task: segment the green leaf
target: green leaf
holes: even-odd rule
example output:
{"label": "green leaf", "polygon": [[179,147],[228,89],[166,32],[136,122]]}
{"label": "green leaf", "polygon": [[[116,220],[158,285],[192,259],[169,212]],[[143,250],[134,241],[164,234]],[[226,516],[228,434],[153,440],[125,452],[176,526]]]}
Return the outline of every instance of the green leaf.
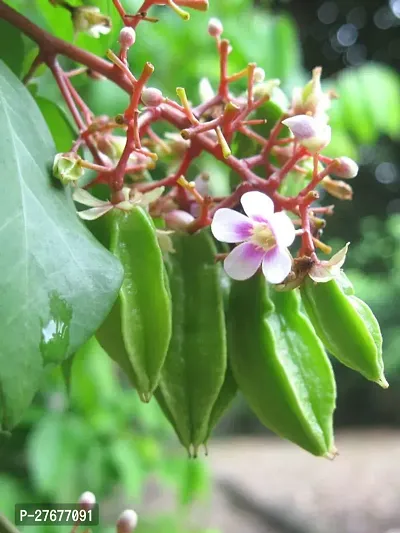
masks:
{"label": "green leaf", "polygon": [[35,100],[44,118],[51,133],[58,152],[65,152],[69,151],[76,136],[74,130],[63,111],[53,102],[43,97],[37,96]]}
{"label": "green leaf", "polygon": [[110,446],[109,452],[110,454],[110,458],[126,491],[128,496],[138,498],[140,495],[144,479],[138,454],[135,448],[135,443],[133,438],[115,440]]}
{"label": "green leaf", "polygon": [[19,76],[21,72],[24,59],[24,45],[21,33],[18,29],[4,20],[0,20],[0,42],[1,58],[9,68],[13,71],[15,75]]}
{"label": "green leaf", "polygon": [[63,417],[55,413],[51,413],[41,419],[35,428],[29,439],[27,449],[28,463],[34,487],[39,491],[47,494],[52,491],[56,481],[57,469],[57,464],[61,460],[62,456],[64,425],[64,421]]}
{"label": "green leaf", "polygon": [[119,395],[120,389],[116,378],[114,365],[98,342],[94,336],[81,347],[75,355],[72,362],[70,379],[71,385],[71,404],[81,412],[92,413],[99,409],[99,406],[109,403]]}
{"label": "green leaf", "polygon": [[191,504],[205,495],[209,490],[209,482],[208,473],[205,465],[200,459],[193,461],[186,461],[183,465],[184,470],[182,478],[182,482],[179,495],[180,503],[185,506]]}
{"label": "green leaf", "polygon": [[272,37],[272,41],[270,50],[274,50],[274,53],[269,54],[274,67],[268,72],[268,76],[279,78],[285,86],[289,82],[291,78],[297,79],[298,75],[297,73],[300,69],[301,62],[300,47],[295,25],[292,19],[287,14],[276,18]]}
{"label": "green leaf", "polygon": [[110,310],[122,280],[122,267],[94,238],[77,217],[69,192],[52,184],[49,173],[55,151],[51,137],[43,118],[30,94],[4,64],[0,62],[0,158],[4,178],[0,186],[0,245],[2,252],[0,258],[1,279],[0,286],[0,426],[3,430],[11,429],[18,421],[39,387],[44,367],[49,364],[57,364],[77,350],[98,328]]}
{"label": "green leaf", "polygon": [[399,139],[400,105],[400,76],[389,67],[379,64],[369,63],[361,67],[342,70],[335,84],[335,88],[341,98],[334,104],[330,113],[332,125],[336,128],[346,129],[360,144],[371,144],[377,141],[380,134],[385,134],[395,139]]}
{"label": "green leaf", "polygon": [[340,129],[336,127],[332,129],[332,138],[330,143],[324,150],[324,155],[335,158],[336,157],[346,156],[356,160],[358,159],[358,151],[356,143],[354,142],[354,138],[352,138],[346,130]]}

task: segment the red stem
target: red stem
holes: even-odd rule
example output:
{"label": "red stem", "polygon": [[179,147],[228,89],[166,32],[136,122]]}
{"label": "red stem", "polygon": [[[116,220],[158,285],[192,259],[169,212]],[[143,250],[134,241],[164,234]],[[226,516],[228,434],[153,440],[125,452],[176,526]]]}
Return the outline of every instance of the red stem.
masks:
{"label": "red stem", "polygon": [[42,53],[48,56],[60,54],[86,66],[90,69],[99,73],[111,80],[127,92],[131,92],[131,84],[127,78],[118,70],[114,69],[113,64],[100,58],[95,55],[58,38],[43,30],[21,14],[0,0],[0,18],[5,20],[21,30],[24,34],[37,43]]}

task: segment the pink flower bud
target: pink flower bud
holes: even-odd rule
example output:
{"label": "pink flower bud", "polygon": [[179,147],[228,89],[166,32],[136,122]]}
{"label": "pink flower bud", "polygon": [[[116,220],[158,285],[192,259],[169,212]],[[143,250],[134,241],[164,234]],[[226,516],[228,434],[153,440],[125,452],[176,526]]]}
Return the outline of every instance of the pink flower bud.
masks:
{"label": "pink flower bud", "polygon": [[129,509],[122,512],[116,524],[117,533],[132,533],[136,527],[138,522],[138,517],[135,511]]}
{"label": "pink flower bud", "polygon": [[223,26],[220,20],[216,18],[212,18],[209,20],[208,27],[208,33],[213,37],[218,37],[222,34],[223,30]]}
{"label": "pink flower bud", "polygon": [[131,47],[135,42],[136,38],[136,34],[134,29],[130,27],[124,27],[120,32],[119,37],[119,41],[121,45],[121,47],[127,49]]}
{"label": "pink flower bud", "polygon": [[166,224],[170,229],[175,230],[185,230],[190,223],[194,221],[194,217],[186,211],[180,210],[172,210],[164,215],[164,219]]}
{"label": "pink flower bud", "polygon": [[154,107],[160,105],[164,100],[162,93],[159,89],[155,88],[146,88],[142,93],[142,101],[146,106],[150,107]]}
{"label": "pink flower bud", "polygon": [[292,132],[295,138],[311,153],[315,153],[319,152],[328,145],[331,139],[331,128],[322,121],[307,115],[297,115],[284,120],[281,122],[288,127]]}
{"label": "pink flower bud", "polygon": [[96,503],[96,499],[95,495],[91,492],[89,491],[85,491],[87,492],[82,493],[77,502],[81,505],[82,509],[86,510],[87,511],[93,508],[94,504]]}
{"label": "pink flower bud", "polygon": [[345,156],[343,156],[334,160],[334,167],[332,173],[339,177],[346,179],[350,179],[355,177],[358,173],[359,168],[356,162],[350,158]]}
{"label": "pink flower bud", "polygon": [[255,83],[260,83],[264,81],[265,77],[265,72],[263,68],[257,67],[256,69],[255,67],[253,74],[253,78]]}

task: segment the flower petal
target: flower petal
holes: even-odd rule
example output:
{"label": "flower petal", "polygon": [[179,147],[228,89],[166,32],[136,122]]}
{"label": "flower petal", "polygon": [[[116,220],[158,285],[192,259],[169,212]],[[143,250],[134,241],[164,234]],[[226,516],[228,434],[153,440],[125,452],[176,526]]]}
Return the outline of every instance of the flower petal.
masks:
{"label": "flower petal", "polygon": [[286,213],[282,212],[278,212],[273,214],[268,221],[270,227],[273,233],[278,246],[286,248],[292,244],[295,238],[295,228],[292,221]]}
{"label": "flower petal", "polygon": [[232,278],[236,280],[244,280],[253,276],[259,267],[265,253],[263,249],[256,247],[253,243],[245,242],[234,248],[224,261],[224,268],[227,274]]}
{"label": "flower petal", "polygon": [[96,207],[85,210],[78,212],[77,213],[80,218],[86,220],[94,220],[105,214],[113,208],[112,204],[108,204],[101,207]]}
{"label": "flower petal", "polygon": [[266,195],[258,191],[251,191],[242,195],[241,200],[242,205],[244,210],[248,217],[260,222],[265,222],[273,214],[274,210],[274,205],[272,200]]}
{"label": "flower petal", "polygon": [[286,249],[277,246],[267,252],[263,260],[262,265],[263,273],[269,283],[274,284],[281,283],[287,276],[291,269],[292,261],[290,255]]}
{"label": "flower petal", "polygon": [[99,207],[107,205],[111,205],[109,201],[104,201],[97,198],[88,192],[88,191],[81,188],[76,188],[72,194],[73,200],[83,205],[90,207]]}
{"label": "flower petal", "polygon": [[330,266],[327,262],[322,262],[313,266],[309,272],[309,277],[317,283],[325,283],[337,277],[340,273],[340,269],[334,266]]}
{"label": "flower petal", "polygon": [[164,185],[163,187],[158,187],[148,192],[143,193],[143,195],[141,199],[141,204],[144,205],[149,205],[149,204],[154,202],[160,198],[163,193],[165,189]]}
{"label": "flower petal", "polygon": [[214,216],[211,226],[211,230],[215,238],[221,242],[234,243],[243,241],[250,237],[253,227],[253,225],[250,219],[244,215],[233,210],[225,208],[218,209]]}
{"label": "flower petal", "polygon": [[346,256],[350,242],[348,242],[344,247],[331,257],[329,261],[328,260],[329,265],[335,266],[339,268],[341,268],[345,262]]}
{"label": "flower petal", "polygon": [[282,121],[282,124],[286,125],[292,132],[295,137],[299,140],[309,139],[317,136],[318,132],[318,121],[314,117],[307,115],[302,114],[290,117]]}

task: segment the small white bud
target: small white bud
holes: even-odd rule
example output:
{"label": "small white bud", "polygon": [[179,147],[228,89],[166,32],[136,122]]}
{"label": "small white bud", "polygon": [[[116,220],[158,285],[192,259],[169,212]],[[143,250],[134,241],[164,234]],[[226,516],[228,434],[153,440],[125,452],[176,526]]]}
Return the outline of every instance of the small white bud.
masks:
{"label": "small white bud", "polygon": [[355,177],[358,173],[359,168],[356,162],[350,158],[345,156],[343,156],[334,160],[335,165],[332,173],[337,176],[346,179],[350,179]]}
{"label": "small white bud", "polygon": [[170,229],[175,230],[185,230],[190,223],[194,221],[194,217],[186,211],[180,210],[172,210],[164,215],[164,219],[166,224]]}
{"label": "small white bud", "polygon": [[85,491],[87,492],[82,493],[78,500],[78,502],[84,510],[91,510],[96,502],[96,498],[95,496],[92,492],[88,491]]}
{"label": "small white bud", "polygon": [[147,88],[143,90],[142,95],[142,103],[148,107],[155,107],[161,104],[164,100],[162,93],[159,89],[155,88]]}
{"label": "small white bud", "polygon": [[116,524],[117,533],[132,533],[136,527],[138,522],[138,517],[135,511],[129,509],[122,512]]}
{"label": "small white bud", "polygon": [[256,67],[254,70],[253,75],[253,79],[255,83],[260,83],[264,81],[265,77],[265,70],[260,67]]}
{"label": "small white bud", "polygon": [[217,18],[212,18],[209,20],[208,27],[208,33],[213,37],[219,37],[223,32],[223,26],[221,21]]}
{"label": "small white bud", "polygon": [[127,49],[131,47],[135,42],[136,38],[136,33],[134,29],[130,27],[124,27],[120,32],[119,37],[119,41],[121,45],[121,47]]}
{"label": "small white bud", "polygon": [[331,137],[331,128],[323,122],[313,117],[306,115],[297,115],[284,120],[281,122],[288,127],[300,144],[307,148],[310,153],[316,153],[320,151],[330,143]]}

